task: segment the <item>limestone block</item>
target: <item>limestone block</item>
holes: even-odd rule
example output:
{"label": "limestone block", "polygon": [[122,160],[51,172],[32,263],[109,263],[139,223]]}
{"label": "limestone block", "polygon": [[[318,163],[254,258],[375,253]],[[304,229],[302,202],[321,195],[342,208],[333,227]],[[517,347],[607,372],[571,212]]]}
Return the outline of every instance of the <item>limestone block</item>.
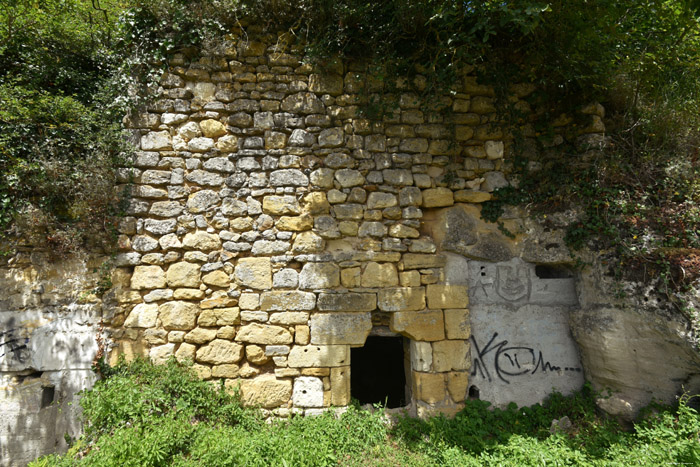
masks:
{"label": "limestone block", "polygon": [[329,128],[321,131],[319,135],[318,140],[319,146],[326,148],[329,147],[337,147],[342,145],[344,141],[344,132],[342,128]]}
{"label": "limestone block", "polygon": [[383,223],[379,222],[363,222],[358,231],[358,237],[365,237],[369,236],[376,237],[382,237],[386,236],[388,229]]}
{"label": "limestone block", "polygon": [[241,310],[256,310],[259,306],[259,294],[255,293],[242,293],[239,298],[238,305]]}
{"label": "limestone block", "polygon": [[432,284],[427,286],[427,292],[428,308],[465,308],[469,304],[467,286],[463,285],[444,285]]}
{"label": "limestone block", "polygon": [[316,139],[313,134],[301,129],[294,129],[291,134],[288,141],[290,146],[311,146],[315,143]]}
{"label": "limestone block", "polygon": [[446,262],[446,258],[443,255],[405,253],[402,257],[402,262],[405,270],[416,269],[425,269],[440,268],[444,266]]}
{"label": "limestone block", "polygon": [[360,293],[349,292],[345,293],[333,294],[323,293],[319,294],[318,303],[318,309],[321,311],[334,311],[361,312],[374,311],[377,307],[377,296],[373,293]]}
{"label": "limestone block", "polygon": [[278,380],[273,374],[264,374],[251,379],[242,379],[239,381],[241,398],[244,405],[251,406],[260,406],[264,408],[272,408],[287,404],[292,395],[292,382],[289,380]]}
{"label": "limestone block", "polygon": [[299,93],[290,95],[283,99],[281,105],[281,109],[286,112],[306,114],[321,114],[325,113],[325,106],[321,100],[314,94],[310,92],[301,92]]}
{"label": "limestone block", "polygon": [[447,374],[447,386],[449,394],[453,401],[457,403],[463,402],[466,398],[469,379],[469,373],[465,371],[463,372],[451,372]]}
{"label": "limestone block", "polygon": [[441,402],[446,398],[445,378],[445,374],[435,373],[428,373],[412,371],[413,392],[416,398],[430,404],[436,404]]}
{"label": "limestone block", "polygon": [[269,320],[269,324],[290,325],[307,324],[309,319],[309,312],[298,312],[286,312],[274,313],[270,315]]}
{"label": "limestone block", "polygon": [[263,203],[262,207],[265,214],[269,214],[274,216],[278,216],[292,214],[301,214],[301,207],[295,196],[275,196],[272,195],[263,197]]}
{"label": "limestone block", "polygon": [[232,298],[227,295],[227,291],[223,290],[216,290],[209,296],[205,299],[200,302],[200,308],[202,309],[219,308],[230,307],[236,304],[236,300]]}
{"label": "limestone block", "polygon": [[[333,211],[337,220],[357,220],[362,219],[363,215],[363,206],[360,204],[338,204],[333,207]],[[317,222],[318,220],[321,218],[317,218]]]}
{"label": "limestone block", "polygon": [[361,269],[358,267],[351,268],[346,268],[341,270],[341,284],[347,288],[351,288],[360,287],[361,283]]}
{"label": "limestone block", "polygon": [[316,302],[316,297],[314,293],[297,291],[277,291],[263,292],[261,295],[261,302],[260,307],[262,311],[308,311],[313,310]]}
{"label": "limestone block", "polygon": [[284,268],[277,272],[273,276],[273,288],[296,288],[298,284],[298,273],[296,270],[289,268]]}
{"label": "limestone block", "polygon": [[238,378],[240,371],[240,367],[236,364],[224,364],[220,365],[216,365],[212,367],[212,371],[211,376],[214,378]]}
{"label": "limestone block", "polygon": [[236,152],[238,149],[238,138],[233,135],[228,135],[222,137],[218,139],[217,144],[217,149],[222,152]]}
{"label": "limestone block", "polygon": [[386,263],[382,264],[374,262],[369,262],[362,274],[361,283],[362,287],[389,287],[398,285],[398,274],[395,265],[390,263]]}
{"label": "limestone block", "polygon": [[363,345],[372,327],[371,317],[371,313],[367,312],[361,313],[344,313],[314,313],[311,317],[310,323],[311,337],[311,344],[320,344],[327,345],[336,344]]}
{"label": "limestone block", "polygon": [[162,288],[166,286],[166,278],[163,269],[159,266],[135,266],[133,275],[132,275],[130,284],[131,288],[137,290]]}
{"label": "limestone block", "polygon": [[350,361],[349,347],[345,345],[297,345],[291,350],[287,360],[288,366],[293,368],[326,367],[336,367],[348,365]]}
{"label": "limestone block", "polygon": [[347,406],[350,401],[350,366],[343,366],[345,367],[333,368],[330,369],[331,399],[331,405],[340,407]]}
{"label": "limestone block", "polygon": [[155,132],[152,131],[141,137],[141,149],[145,151],[154,151],[171,150],[172,148],[170,135],[168,131],[164,130],[165,131]]}
{"label": "limestone block", "polygon": [[351,169],[340,169],[335,172],[335,178],[338,182],[343,188],[347,188],[364,185],[365,180],[361,173],[357,170]]}
{"label": "limestone block", "polygon": [[329,94],[333,96],[337,96],[343,93],[343,77],[335,74],[320,74],[314,73],[309,76],[309,90],[316,93],[323,94]]}
{"label": "limestone block", "polygon": [[433,352],[431,344],[428,342],[410,340],[410,358],[412,371],[430,372],[432,368],[433,356]]}
{"label": "limestone block", "polygon": [[395,224],[390,227],[389,232],[389,236],[397,238],[420,238],[420,232],[416,229],[406,225],[402,224]]}
{"label": "limestone block", "polygon": [[265,350],[261,347],[257,345],[247,345],[245,348],[245,356],[247,361],[255,365],[263,365],[269,361],[269,357],[266,355]]}
{"label": "limestone block", "polygon": [[285,328],[280,326],[268,325],[256,323],[252,323],[241,327],[236,336],[235,341],[256,344],[267,344],[274,345],[291,344],[293,340],[292,334]]}
{"label": "limestone block", "polygon": [[291,250],[295,253],[314,253],[323,250],[325,243],[324,239],[315,233],[310,231],[303,232],[300,232],[296,237]]}
{"label": "limestone block", "polygon": [[194,328],[199,308],[196,304],[188,302],[178,301],[169,301],[160,305],[159,310],[159,317],[164,328],[168,330],[182,330],[186,331]]}
{"label": "limestone block", "polygon": [[317,377],[305,376],[300,376],[295,379],[293,389],[292,397],[293,405],[296,407],[322,407],[324,398],[323,383],[321,379]]}
{"label": "limestone block", "polygon": [[221,248],[221,242],[218,235],[200,231],[186,234],[183,241],[183,246],[190,249],[204,251],[217,250]]}
{"label": "limestone block", "polygon": [[239,344],[226,340],[220,339],[215,339],[208,344],[199,348],[196,353],[196,360],[199,362],[214,364],[237,363],[242,359],[243,353],[243,346]]}
{"label": "limestone block", "polygon": [[195,300],[204,298],[205,294],[202,290],[198,289],[188,288],[182,288],[180,289],[176,289],[173,294],[173,298],[177,300]]}
{"label": "limestone block", "polygon": [[183,287],[194,288],[199,287],[200,283],[201,268],[198,264],[187,262],[180,262],[171,264],[166,273],[166,279],[169,287]]}
{"label": "limestone block", "polygon": [[149,352],[149,358],[156,364],[165,364],[170,357],[174,354],[175,344],[171,343],[167,343],[159,346],[152,347]]}
{"label": "limestone block", "polygon": [[433,369],[439,372],[443,372],[455,370],[467,370],[471,367],[471,362],[469,358],[469,343],[465,340],[445,340],[433,343]]}
{"label": "limestone block", "polygon": [[179,349],[175,352],[175,356],[178,361],[182,362],[187,360],[191,362],[195,362],[196,351],[197,347],[195,345],[187,343],[183,343],[177,348]]}
{"label": "limestone block", "polygon": [[504,154],[504,145],[503,141],[486,141],[484,145],[485,151],[488,159],[493,160],[499,159],[503,158]]}
{"label": "limestone block", "polygon": [[384,169],[382,173],[385,183],[392,185],[401,186],[409,186],[413,184],[413,175],[410,170],[404,169]]}
{"label": "limestone block", "polygon": [[271,172],[270,177],[270,185],[274,187],[281,186],[306,186],[310,183],[308,178],[300,169],[283,169]]}
{"label": "limestone block", "polygon": [[237,307],[230,307],[226,308],[212,309],[203,310],[199,316],[198,323],[201,326],[209,326],[207,327],[232,325],[240,323],[240,309]]}
{"label": "limestone block", "polygon": [[230,283],[229,275],[222,270],[218,270],[210,272],[202,277],[202,282],[208,285],[218,287],[229,287]]}
{"label": "limestone block", "polygon": [[455,202],[464,203],[482,203],[488,201],[492,199],[492,194],[487,192],[480,191],[466,190],[459,190],[454,192],[454,196]]}
{"label": "limestone block", "polygon": [[309,230],[313,228],[314,221],[312,216],[308,214],[306,214],[299,216],[283,216],[277,221],[275,225],[279,231],[291,231],[296,232],[305,231]]}
{"label": "limestone block", "polygon": [[211,190],[201,190],[189,196],[186,206],[191,213],[201,213],[206,211],[220,202],[220,198],[219,194]]}
{"label": "limestone block", "polygon": [[158,314],[158,304],[147,304],[143,303],[135,306],[130,313],[123,325],[125,327],[151,328],[155,326]]}
{"label": "limestone block", "polygon": [[302,289],[316,289],[337,287],[340,283],[339,268],[336,264],[330,263],[306,263],[303,267],[299,277],[299,287]]}
{"label": "limestone block", "polygon": [[214,147],[214,141],[212,138],[202,137],[197,137],[190,140],[187,144],[187,149],[192,152],[206,152]]}
{"label": "limestone block", "polygon": [[471,335],[471,330],[469,316],[469,309],[444,309],[444,314],[446,333],[448,339],[468,339]]}
{"label": "limestone block", "polygon": [[395,332],[405,335],[412,339],[422,341],[436,341],[445,339],[444,326],[443,311],[409,311],[407,312],[396,312],[391,315],[390,324],[390,329]]}
{"label": "limestone block", "polygon": [[239,259],[234,271],[235,279],[238,284],[244,287],[249,287],[255,289],[270,289],[272,285],[271,263],[270,258],[263,257],[257,258],[243,258]]}
{"label": "limestone block", "polygon": [[429,208],[449,206],[454,205],[453,191],[445,187],[430,188],[422,191],[422,207]]}
{"label": "limestone block", "polygon": [[311,172],[310,177],[311,184],[320,188],[324,188],[328,189],[333,187],[334,175],[334,170],[329,168],[324,167]]}
{"label": "limestone block", "polygon": [[328,214],[330,209],[330,205],[327,199],[326,193],[317,191],[309,193],[303,198],[302,203],[305,211],[311,214]]}
{"label": "limestone block", "polygon": [[474,130],[471,126],[463,125],[455,125],[455,134],[457,141],[467,141],[471,139],[474,135]]}
{"label": "limestone block", "polygon": [[415,287],[420,286],[420,272],[413,270],[411,271],[406,271],[399,273],[400,286],[404,287]]}
{"label": "limestone block", "polygon": [[211,329],[198,327],[187,333],[184,338],[186,343],[197,344],[204,344],[211,341],[216,337],[217,333],[217,329]]}
{"label": "limestone block", "polygon": [[377,298],[378,306],[380,310],[389,312],[404,311],[416,311],[425,309],[425,287],[395,287],[393,288],[385,288],[378,291]]}

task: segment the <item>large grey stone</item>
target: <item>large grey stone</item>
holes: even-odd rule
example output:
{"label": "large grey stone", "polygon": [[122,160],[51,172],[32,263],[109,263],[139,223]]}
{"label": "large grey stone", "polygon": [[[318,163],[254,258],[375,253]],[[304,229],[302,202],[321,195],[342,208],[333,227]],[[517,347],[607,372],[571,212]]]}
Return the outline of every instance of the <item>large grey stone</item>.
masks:
{"label": "large grey stone", "polygon": [[310,323],[311,340],[311,344],[321,344],[325,345],[334,344],[363,345],[372,327],[371,313],[367,312],[357,313],[341,313],[316,313],[312,315]]}

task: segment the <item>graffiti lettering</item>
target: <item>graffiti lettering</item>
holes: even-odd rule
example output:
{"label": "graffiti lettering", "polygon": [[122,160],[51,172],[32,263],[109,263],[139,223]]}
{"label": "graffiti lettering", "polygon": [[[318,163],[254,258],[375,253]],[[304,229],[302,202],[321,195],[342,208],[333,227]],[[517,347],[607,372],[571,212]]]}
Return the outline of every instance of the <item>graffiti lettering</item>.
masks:
{"label": "graffiti lettering", "polygon": [[473,362],[471,376],[477,375],[491,382],[495,376],[505,383],[510,385],[510,379],[527,374],[550,372],[568,371],[581,372],[580,368],[565,367],[564,369],[545,360],[542,351],[536,351],[533,347],[523,346],[508,346],[508,340],[497,341],[498,333],[494,333],[486,345],[482,349],[473,335],[471,338],[476,355]]}
{"label": "graffiti lettering", "polygon": [[12,330],[0,332],[0,354],[0,358],[4,357],[10,353],[17,361],[23,361],[26,357],[25,353],[22,351],[28,348],[29,338],[14,338],[13,332],[16,330],[12,329]]}

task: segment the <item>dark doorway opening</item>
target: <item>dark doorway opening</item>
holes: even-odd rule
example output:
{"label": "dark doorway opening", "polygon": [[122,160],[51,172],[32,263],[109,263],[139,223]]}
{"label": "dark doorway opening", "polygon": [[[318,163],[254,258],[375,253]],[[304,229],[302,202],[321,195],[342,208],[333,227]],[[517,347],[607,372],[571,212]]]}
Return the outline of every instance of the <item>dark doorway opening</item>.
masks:
{"label": "dark doorway opening", "polygon": [[351,395],[362,404],[386,403],[386,407],[391,408],[404,407],[406,403],[406,380],[404,368],[404,346],[402,337],[369,336],[363,347],[351,349]]}

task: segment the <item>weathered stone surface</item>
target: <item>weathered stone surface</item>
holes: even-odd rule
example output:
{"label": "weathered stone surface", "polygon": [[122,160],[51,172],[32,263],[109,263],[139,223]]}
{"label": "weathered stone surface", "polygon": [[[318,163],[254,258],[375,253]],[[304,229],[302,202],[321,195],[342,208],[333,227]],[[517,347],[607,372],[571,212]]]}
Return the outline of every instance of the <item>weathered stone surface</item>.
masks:
{"label": "weathered stone surface", "polygon": [[158,314],[158,304],[137,304],[131,311],[128,317],[124,323],[125,327],[150,328],[155,326]]}
{"label": "weathered stone surface", "polygon": [[428,372],[432,371],[433,354],[432,345],[428,342],[423,342],[414,340],[410,340],[410,351],[411,369],[415,371]]}
{"label": "weathered stone surface", "polygon": [[291,231],[296,232],[309,230],[313,227],[314,221],[312,216],[308,214],[303,214],[305,215],[290,217],[292,216],[283,216],[276,222],[276,226],[278,230],[285,231]]}
{"label": "weathered stone surface", "polygon": [[241,286],[248,287],[255,289],[268,289],[272,287],[272,283],[271,262],[269,258],[242,258],[238,260],[234,273],[236,282]]}
{"label": "weathered stone surface", "polygon": [[226,340],[220,339],[215,339],[208,344],[199,348],[196,353],[196,361],[201,362],[215,364],[237,363],[242,359],[243,353],[243,346],[239,344]]}
{"label": "weathered stone surface", "polygon": [[169,357],[173,356],[175,349],[175,344],[171,343],[160,345],[151,348],[149,352],[149,358],[156,364],[161,365],[166,363]]}
{"label": "weathered stone surface", "polygon": [[161,131],[159,132],[150,132],[145,135],[141,138],[141,149],[145,151],[153,151],[172,150],[170,135],[168,131]]}
{"label": "weathered stone surface", "polygon": [[327,345],[336,344],[363,345],[372,327],[371,317],[371,313],[366,312],[364,313],[316,313],[311,316],[310,326],[311,332],[311,344],[320,344]]}
{"label": "weathered stone surface", "polygon": [[269,182],[271,186],[306,186],[310,183],[308,177],[301,171],[297,169],[283,169],[281,170],[273,171],[270,175],[270,180]]}
{"label": "weathered stone surface", "polygon": [[471,366],[469,349],[470,350],[468,341],[462,340],[445,340],[443,341],[433,342],[433,367],[434,371],[441,372],[456,370],[468,370]]}
{"label": "weathered stone surface", "polygon": [[131,288],[137,290],[162,288],[166,286],[166,278],[163,269],[159,266],[135,266],[133,275],[132,275],[130,284]]}
{"label": "weathered stone surface", "polygon": [[211,190],[201,190],[190,196],[187,202],[187,210],[193,213],[200,213],[206,211],[220,202],[220,198],[218,194]]}
{"label": "weathered stone surface", "polygon": [[204,251],[217,250],[221,248],[221,242],[218,235],[200,231],[198,232],[190,233],[186,234],[183,240],[183,246],[186,248]]}
{"label": "weathered stone surface", "polygon": [[444,310],[444,314],[446,334],[448,339],[468,339],[471,335],[471,330],[469,318],[469,311],[466,309],[449,309]]}
{"label": "weathered stone surface", "polygon": [[441,255],[415,254],[411,253],[405,253],[402,257],[402,261],[405,269],[424,269],[444,267],[446,261],[445,257]]}
{"label": "weathered stone surface", "polygon": [[260,309],[263,311],[308,311],[314,308],[316,301],[316,295],[310,292],[292,291],[272,291],[261,293],[261,300]]}
{"label": "weathered stone surface", "polygon": [[289,380],[278,380],[274,375],[264,374],[251,379],[245,379],[239,380],[241,397],[244,404],[251,406],[260,406],[264,408],[271,408],[280,406],[287,403],[290,399],[292,395],[292,382]]}
{"label": "weathered stone surface", "polygon": [[357,312],[366,311],[374,311],[377,307],[377,296],[373,293],[363,293],[347,292],[338,294],[320,293],[318,300],[318,309],[321,311],[353,311]]}
{"label": "weathered stone surface", "polygon": [[241,327],[236,336],[235,340],[238,342],[243,342],[257,344],[267,344],[274,345],[291,344],[293,340],[291,333],[285,327],[252,323]]}
{"label": "weathered stone surface", "polygon": [[198,327],[187,333],[184,338],[186,343],[197,344],[204,344],[211,341],[216,337],[217,333],[217,329],[208,328],[204,328]]}
{"label": "weathered stone surface", "polygon": [[322,250],[325,245],[324,239],[313,232],[309,231],[300,232],[296,237],[292,247],[292,251],[297,254],[302,253],[314,253]]}
{"label": "weathered stone surface", "polygon": [[199,124],[202,132],[206,137],[215,138],[226,134],[226,129],[224,125],[220,122],[212,119],[202,120]]}
{"label": "weathered stone surface", "polygon": [[466,190],[461,190],[454,192],[454,202],[463,203],[482,203],[488,201],[492,199],[492,194],[487,192],[480,191]]}
{"label": "weathered stone surface", "polygon": [[362,275],[361,281],[362,287],[389,287],[398,285],[398,275],[395,264],[387,263],[382,264],[374,262],[369,262],[366,267]]}
{"label": "weathered stone surface", "polygon": [[262,207],[264,213],[272,215],[295,215],[301,213],[301,207],[295,196],[286,195],[284,196],[264,196]]}
{"label": "weathered stone surface", "polygon": [[407,336],[412,339],[420,341],[436,341],[445,339],[443,311],[410,311],[408,312],[396,312],[391,315],[390,326],[391,330]]}
{"label": "weathered stone surface", "polygon": [[444,187],[438,187],[425,190],[422,193],[422,203],[423,207],[429,208],[450,206],[454,204],[454,196],[452,190]]}
{"label": "weathered stone surface", "polygon": [[159,310],[159,317],[164,328],[168,330],[190,330],[194,328],[199,308],[196,304],[190,302],[178,301],[169,301],[160,305]]}
{"label": "weathered stone surface", "polygon": [[298,345],[292,348],[287,360],[289,367],[296,368],[321,367],[335,367],[348,365],[350,360],[349,347],[345,345]]}
{"label": "weathered stone surface", "polygon": [[241,323],[240,322],[240,309],[237,307],[227,307],[229,308],[208,309],[202,310],[197,322],[201,326],[213,327],[214,326],[227,326]]}
{"label": "weathered stone surface", "polygon": [[187,262],[180,262],[170,265],[165,276],[169,287],[199,287],[200,283],[200,267],[198,264]]}
{"label": "weathered stone surface", "polygon": [[309,92],[302,92],[288,96],[282,100],[281,107],[282,111],[289,112],[307,114],[319,114],[325,112],[325,107],[321,100],[314,94]]}
{"label": "weathered stone surface", "polygon": [[296,407],[322,407],[324,400],[324,389],[322,380],[318,377],[302,376],[295,379],[293,388],[292,399],[293,405]]}
{"label": "weathered stone surface", "polygon": [[445,375],[438,373],[427,373],[412,371],[412,376],[413,390],[416,398],[430,404],[436,404],[441,402],[446,398]]}
{"label": "weathered stone surface", "polygon": [[339,75],[327,73],[314,73],[309,76],[309,90],[316,93],[323,94],[331,94],[329,95],[337,96],[343,93],[343,77]]}
{"label": "weathered stone surface", "polygon": [[468,306],[469,300],[466,286],[460,285],[444,285],[432,284],[427,286],[427,299],[429,308],[464,308]]}
{"label": "weathered stone surface", "polygon": [[339,267],[332,263],[308,263],[304,265],[299,276],[299,288],[308,290],[337,287],[340,284]]}
{"label": "weathered stone surface", "polygon": [[229,287],[230,283],[229,275],[221,270],[218,270],[210,272],[202,277],[202,282],[208,285],[218,287]]}
{"label": "weathered stone surface", "polygon": [[389,312],[404,311],[416,311],[425,309],[425,287],[395,287],[393,288],[385,288],[378,291],[377,298],[378,306],[380,310]]}
{"label": "weathered stone surface", "polygon": [[350,366],[344,366],[346,367],[331,368],[330,372],[331,392],[331,405],[336,406],[345,406],[349,404],[350,400]]}
{"label": "weathered stone surface", "polygon": [[450,372],[447,376],[447,386],[449,394],[453,401],[458,403],[462,402],[466,399],[469,380],[469,372]]}

